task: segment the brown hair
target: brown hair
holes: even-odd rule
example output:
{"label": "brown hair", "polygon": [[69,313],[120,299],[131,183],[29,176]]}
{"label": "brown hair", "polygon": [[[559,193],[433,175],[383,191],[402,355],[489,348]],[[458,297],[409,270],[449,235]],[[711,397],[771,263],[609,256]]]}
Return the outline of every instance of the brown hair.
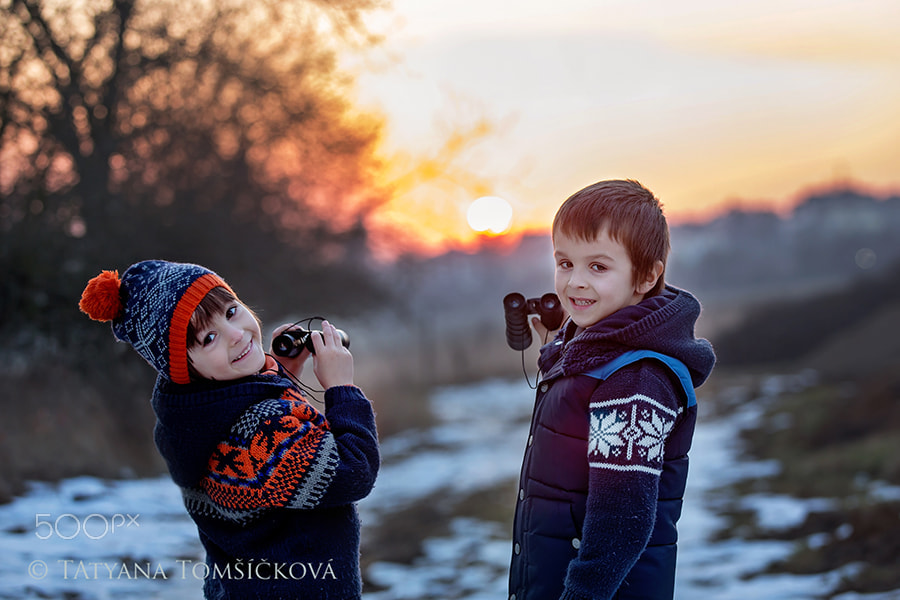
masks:
{"label": "brown hair", "polygon": [[593,241],[605,227],[610,237],[625,247],[633,266],[632,280],[636,283],[643,280],[651,274],[656,261],[663,263],[663,270],[654,286],[644,297],[649,297],[659,294],[664,288],[665,267],[670,246],[668,228],[661,204],[652,192],[635,180],[605,180],[586,187],[569,197],[559,208],[553,222],[552,235],[561,234],[587,241]]}
{"label": "brown hair", "polygon": [[[230,291],[220,286],[210,290],[197,306],[192,315],[187,327],[186,348],[190,350],[201,343],[197,336],[197,332],[202,330],[209,326],[215,316],[224,312],[232,303],[241,301]],[[203,378],[195,371],[188,352],[188,371],[192,381]],[[244,306],[259,323],[259,318],[251,308]]]}

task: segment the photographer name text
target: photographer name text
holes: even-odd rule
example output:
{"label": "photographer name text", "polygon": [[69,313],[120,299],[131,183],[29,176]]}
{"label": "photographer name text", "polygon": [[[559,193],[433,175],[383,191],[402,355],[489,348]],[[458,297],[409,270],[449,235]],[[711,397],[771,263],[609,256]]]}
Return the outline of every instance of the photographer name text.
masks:
{"label": "photographer name text", "polygon": [[[66,580],[83,580],[182,579],[262,580],[338,580],[331,561],[318,563],[308,562],[281,563],[264,560],[239,560],[228,564],[211,566],[204,562],[181,559],[177,559],[167,569],[162,563],[149,561],[142,562],[96,561],[61,559],[56,561],[55,574]],[[28,565],[28,574],[32,579],[41,580],[51,574],[51,563],[36,559]]]}

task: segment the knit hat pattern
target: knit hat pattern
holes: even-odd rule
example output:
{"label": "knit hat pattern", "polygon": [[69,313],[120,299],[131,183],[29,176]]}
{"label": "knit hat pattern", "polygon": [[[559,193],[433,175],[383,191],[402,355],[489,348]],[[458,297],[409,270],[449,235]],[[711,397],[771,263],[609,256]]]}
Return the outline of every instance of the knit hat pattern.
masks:
{"label": "knit hat pattern", "polygon": [[158,260],[148,260],[133,264],[119,279],[117,271],[104,271],[89,281],[82,295],[79,307],[94,320],[112,322],[112,330],[117,339],[128,343],[160,374],[176,383],[185,384],[190,382],[187,353],[187,328],[194,311],[209,291],[218,286],[232,290],[217,274],[199,265]]}

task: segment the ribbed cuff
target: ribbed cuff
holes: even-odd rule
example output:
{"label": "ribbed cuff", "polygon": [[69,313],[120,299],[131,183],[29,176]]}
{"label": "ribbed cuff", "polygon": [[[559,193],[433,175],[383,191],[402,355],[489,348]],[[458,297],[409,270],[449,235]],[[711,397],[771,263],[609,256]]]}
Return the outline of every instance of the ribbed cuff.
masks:
{"label": "ribbed cuff", "polygon": [[371,403],[360,388],[354,385],[343,385],[328,388],[325,392],[324,396],[326,415],[331,419],[334,410],[341,414],[354,415],[360,416],[367,413],[371,414],[374,411]]}
{"label": "ribbed cuff", "polygon": [[346,385],[332,386],[326,390],[324,398],[327,403],[331,403],[362,399],[367,400],[361,389],[357,385]]}

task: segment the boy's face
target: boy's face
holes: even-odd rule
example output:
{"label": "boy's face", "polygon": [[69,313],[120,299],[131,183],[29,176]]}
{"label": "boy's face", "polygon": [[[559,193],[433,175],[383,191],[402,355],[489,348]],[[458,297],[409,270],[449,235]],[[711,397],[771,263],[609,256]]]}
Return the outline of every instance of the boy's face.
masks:
{"label": "boy's face", "polygon": [[554,236],[555,278],[555,290],[564,308],[578,326],[585,328],[595,324],[621,308],[639,303],[656,281],[634,283],[632,262],[626,249],[623,245],[609,236],[606,227],[591,242],[556,232]]}
{"label": "boy's face", "polygon": [[188,350],[189,357],[195,370],[205,379],[224,381],[237,379],[258,373],[265,365],[265,353],[261,344],[261,330],[258,322],[249,309],[236,300],[227,305],[222,314],[214,315],[208,327],[197,331],[198,344]]}

